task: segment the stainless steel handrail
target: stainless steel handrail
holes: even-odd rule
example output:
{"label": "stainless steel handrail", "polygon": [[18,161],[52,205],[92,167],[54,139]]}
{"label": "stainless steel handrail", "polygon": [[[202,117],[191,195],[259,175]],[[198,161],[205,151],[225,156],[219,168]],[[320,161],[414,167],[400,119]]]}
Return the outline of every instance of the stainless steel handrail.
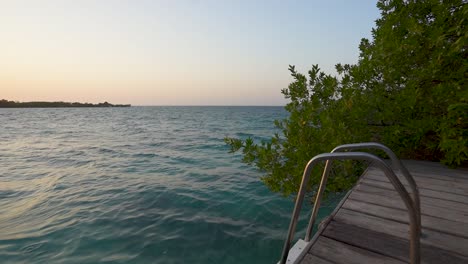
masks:
{"label": "stainless steel handrail", "polygon": [[[391,161],[393,166],[400,170],[408,182],[412,191],[412,200],[414,204],[417,211],[418,222],[417,229],[421,234],[420,204],[419,195],[419,191],[415,182],[414,179],[406,168],[390,148],[382,144],[374,142],[366,142],[364,143],[359,143],[345,144],[334,148],[331,153],[348,150],[365,149],[379,149],[383,151],[387,154]],[[320,207],[322,194],[324,190],[320,188],[317,196],[318,200],[314,204],[312,215],[308,227],[305,240],[309,241],[312,234],[313,227],[315,223],[317,214]],[[319,183],[322,185],[326,185],[332,162],[327,159],[322,177],[323,182]]]}
{"label": "stainless steel handrail", "polygon": [[380,143],[374,142],[364,142],[360,143],[345,144],[336,147],[330,152],[332,153],[341,151],[363,149],[378,149],[384,151],[390,159],[392,166],[395,166],[403,175],[407,181],[411,189],[412,196],[415,207],[417,211],[418,221],[418,231],[421,232],[420,204],[419,191],[416,183],[414,179],[410,173],[400,160],[391,149],[384,145]]}
{"label": "stainless steel handrail", "polygon": [[[319,188],[314,207],[319,206],[321,199],[327,180],[329,171],[331,166],[329,166],[333,160],[365,160],[373,162],[375,166],[379,167],[385,174],[401,197],[408,210],[410,226],[410,259],[412,264],[420,264],[420,246],[419,244],[420,232],[418,232],[418,217],[414,202],[391,168],[382,160],[376,156],[365,152],[347,152],[345,153],[328,153],[320,154],[311,159],[306,166],[296,201],[286,240],[284,245],[280,262],[282,264],[286,263],[292,240],[293,239],[305,193],[312,169],[316,164],[322,161],[326,161],[327,162]],[[306,242],[310,242],[310,233],[309,227],[306,236]]]}

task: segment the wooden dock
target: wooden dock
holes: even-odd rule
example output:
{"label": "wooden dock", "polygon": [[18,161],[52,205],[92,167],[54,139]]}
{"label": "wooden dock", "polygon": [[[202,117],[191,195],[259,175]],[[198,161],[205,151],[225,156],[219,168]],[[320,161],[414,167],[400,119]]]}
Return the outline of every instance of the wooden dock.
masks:
{"label": "wooden dock", "polygon": [[[356,186],[350,191],[330,217],[323,221],[308,248],[302,249],[303,252],[295,263],[308,264],[355,263],[409,263],[409,233],[408,214],[405,206],[400,197],[383,173],[379,170],[371,167],[363,175]],[[405,165],[413,176],[419,188],[421,205],[421,220],[422,224],[421,247],[421,263],[441,263],[445,264],[468,263],[468,169],[453,170],[434,162],[404,161]],[[406,183],[405,179],[399,175],[402,183]]]}

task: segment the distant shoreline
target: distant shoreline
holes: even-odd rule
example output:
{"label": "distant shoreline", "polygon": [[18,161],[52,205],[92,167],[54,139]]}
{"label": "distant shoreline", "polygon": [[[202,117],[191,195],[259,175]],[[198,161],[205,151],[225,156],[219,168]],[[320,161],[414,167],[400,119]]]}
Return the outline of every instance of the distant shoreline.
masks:
{"label": "distant shoreline", "polygon": [[67,102],[20,102],[10,101],[3,99],[0,102],[0,108],[68,108],[91,107],[95,108],[98,107],[131,107],[131,104],[111,104],[107,102],[95,104],[89,103]]}

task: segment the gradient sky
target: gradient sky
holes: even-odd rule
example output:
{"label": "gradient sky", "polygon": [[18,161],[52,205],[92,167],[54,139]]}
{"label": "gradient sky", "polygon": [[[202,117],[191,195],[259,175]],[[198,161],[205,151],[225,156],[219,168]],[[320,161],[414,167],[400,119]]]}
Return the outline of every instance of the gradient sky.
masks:
{"label": "gradient sky", "polygon": [[44,0],[38,1],[0,0],[0,98],[21,101],[63,101],[129,103],[136,105],[284,105],[286,101],[279,91],[291,81],[287,68],[289,64],[296,65],[298,69],[304,72],[313,64],[319,64],[324,71],[332,74],[336,63],[355,63],[358,57],[358,45],[362,37],[370,38],[374,22],[379,16],[375,1],[362,0],[356,1],[252,1],[190,0],[185,1],[99,0]]}

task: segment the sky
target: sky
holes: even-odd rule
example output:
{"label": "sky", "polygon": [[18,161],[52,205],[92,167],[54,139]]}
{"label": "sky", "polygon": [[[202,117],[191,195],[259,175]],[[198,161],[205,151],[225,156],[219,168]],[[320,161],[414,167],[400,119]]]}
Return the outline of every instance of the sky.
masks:
{"label": "sky", "polygon": [[341,0],[270,1],[216,0],[169,0],[165,1],[135,0],[39,0],[0,0],[0,98],[18,101],[62,101],[128,103],[135,105],[283,105],[287,102],[280,92],[292,81],[287,65],[294,65],[305,74],[312,64],[318,64],[324,72],[333,74],[335,63],[356,63],[359,55],[358,45],[362,37],[371,38],[371,30],[379,16],[376,1],[362,0],[357,1]]}

